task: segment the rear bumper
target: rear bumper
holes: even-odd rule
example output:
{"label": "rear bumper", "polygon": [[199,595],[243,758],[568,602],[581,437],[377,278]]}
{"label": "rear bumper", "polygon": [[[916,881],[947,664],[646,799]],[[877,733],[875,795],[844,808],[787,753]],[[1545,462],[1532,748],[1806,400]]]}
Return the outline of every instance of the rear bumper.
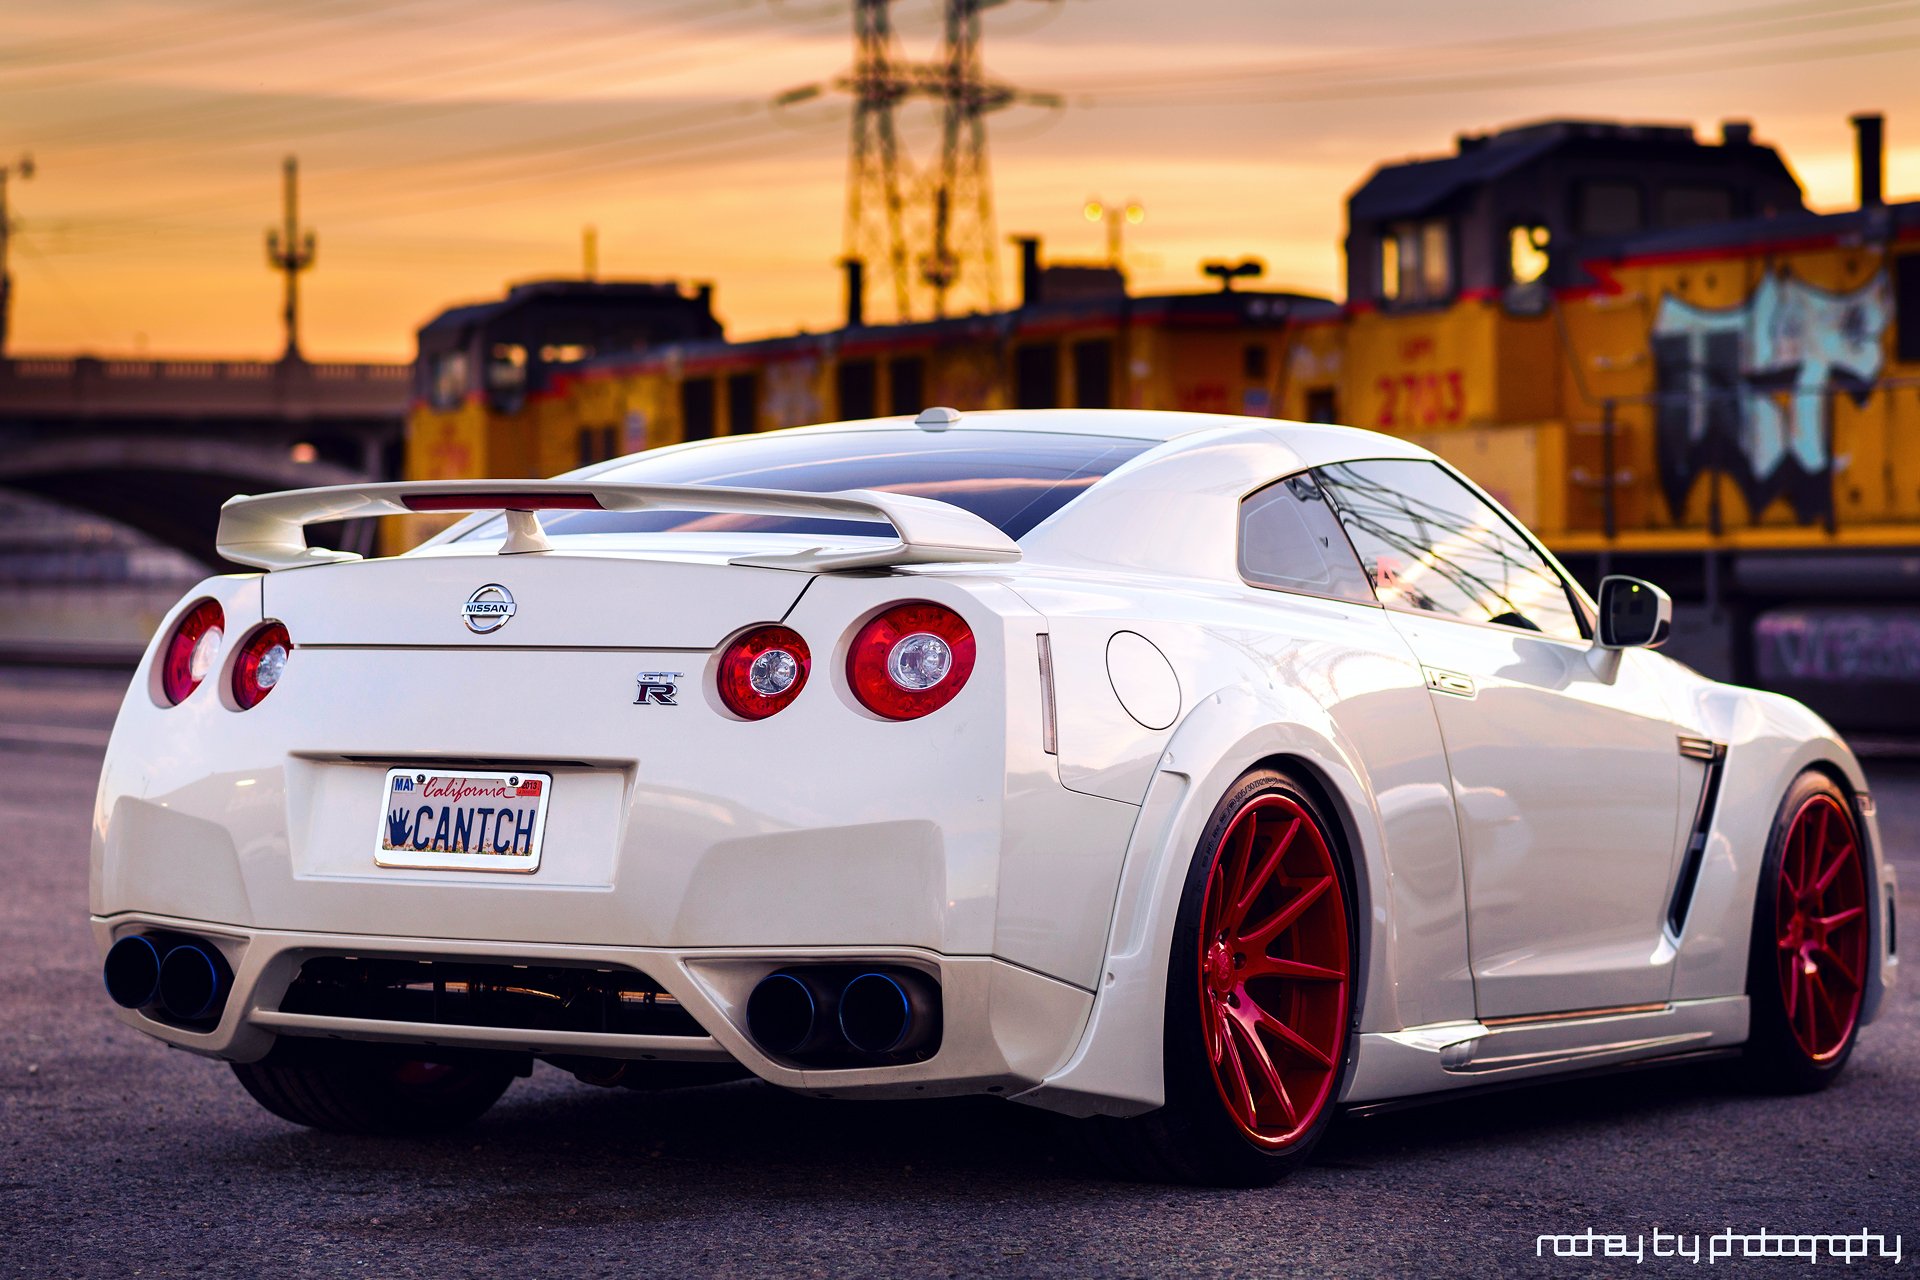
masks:
{"label": "rear bumper", "polygon": [[[733,949],[589,946],[253,929],[143,913],[91,917],[101,953],[122,935],[151,930],[193,934],[217,945],[233,970],[233,989],[217,1024],[205,1032],[174,1026],[126,1008],[115,1011],[126,1024],[179,1048],[230,1061],[258,1061],[282,1035],[503,1050],[522,1053],[645,1060],[738,1063],[771,1084],[823,1094],[879,1098],[1019,1093],[1036,1085],[1063,1063],[1078,1043],[1092,1005],[1091,993],[992,956],[951,956],[916,948],[797,947]],[[642,972],[690,1013],[705,1034],[673,1036],[455,1026],[286,1013],[280,1008],[288,988],[305,960],[333,956],[560,965]],[[761,977],[788,964],[825,961],[900,965],[921,969],[940,981],[944,1030],[939,1050],[923,1062],[829,1070],[788,1067],[761,1052],[743,1030],[746,996]]]}

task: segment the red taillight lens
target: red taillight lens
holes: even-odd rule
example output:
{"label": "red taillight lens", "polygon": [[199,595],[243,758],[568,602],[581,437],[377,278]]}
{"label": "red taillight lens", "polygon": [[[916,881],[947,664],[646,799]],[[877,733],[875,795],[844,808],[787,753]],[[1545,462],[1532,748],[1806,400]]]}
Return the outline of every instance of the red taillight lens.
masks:
{"label": "red taillight lens", "polygon": [[247,637],[236,659],[232,682],[232,693],[238,707],[243,710],[253,707],[265,698],[280,681],[294,645],[284,625],[277,622],[270,622],[256,629]]}
{"label": "red taillight lens", "polygon": [[753,629],[734,640],[722,654],[717,673],[718,693],[725,707],[743,719],[756,720],[768,717],[789,706],[804,686],[810,669],[810,652],[804,639],[791,629],[780,626],[764,626]]}
{"label": "red taillight lens", "polygon": [[207,599],[199,601],[182,614],[169,638],[161,659],[161,678],[162,692],[170,704],[177,705],[192,693],[216,665],[223,639],[224,615],[218,602]]}
{"label": "red taillight lens", "polygon": [[950,609],[927,601],[896,605],[864,625],[853,639],[848,658],[848,679],[857,698],[865,708],[890,719],[907,720],[925,716],[950,702],[966,684],[975,661],[975,639],[968,624]]}

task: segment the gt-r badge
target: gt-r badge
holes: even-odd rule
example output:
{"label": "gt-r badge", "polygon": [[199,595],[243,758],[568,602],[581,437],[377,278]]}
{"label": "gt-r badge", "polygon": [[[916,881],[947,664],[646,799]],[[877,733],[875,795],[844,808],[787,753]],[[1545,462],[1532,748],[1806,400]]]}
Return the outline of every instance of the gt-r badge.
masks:
{"label": "gt-r badge", "polygon": [[462,617],[468,629],[477,634],[488,634],[504,626],[517,612],[517,607],[510,592],[501,584],[486,584],[476,589],[462,606]]}
{"label": "gt-r badge", "polygon": [[633,704],[638,705],[649,704],[671,706],[677,705],[677,682],[684,674],[677,672],[642,672],[637,677],[638,690]]}

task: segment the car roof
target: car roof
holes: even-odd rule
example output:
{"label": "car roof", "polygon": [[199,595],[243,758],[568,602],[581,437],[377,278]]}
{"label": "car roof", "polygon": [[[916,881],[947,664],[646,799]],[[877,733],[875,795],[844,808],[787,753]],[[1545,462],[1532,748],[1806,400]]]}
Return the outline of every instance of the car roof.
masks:
{"label": "car roof", "polygon": [[[1354,427],[1240,415],[1137,409],[1069,408],[1061,409],[1024,409],[948,410],[956,416],[938,425],[923,425],[906,415],[827,423],[787,429],[799,433],[920,430],[934,432],[1002,431],[1039,434],[1062,434],[1127,439],[1159,444],[1205,433],[1216,435],[1256,428],[1288,445],[1314,443],[1303,451],[1322,457],[1401,456],[1410,450],[1405,440]],[[728,436],[698,443],[721,443]]]}

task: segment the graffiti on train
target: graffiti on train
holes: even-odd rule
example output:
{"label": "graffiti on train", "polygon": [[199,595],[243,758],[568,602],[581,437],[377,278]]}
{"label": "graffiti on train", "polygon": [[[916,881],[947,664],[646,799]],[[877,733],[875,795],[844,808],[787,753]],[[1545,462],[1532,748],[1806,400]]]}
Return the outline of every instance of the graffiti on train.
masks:
{"label": "graffiti on train", "polygon": [[1844,394],[1863,404],[1884,363],[1883,340],[1891,314],[1890,290],[1884,271],[1852,291],[1829,292],[1781,272],[1767,274],[1742,305],[1726,308],[1704,308],[1667,293],[1660,302],[1651,337],[1656,370],[1658,452],[1664,492],[1676,519],[1682,519],[1689,494],[1700,475],[1714,471],[1732,478],[1754,515],[1784,496],[1799,523],[1817,522],[1832,512],[1832,415],[1835,398]]}

